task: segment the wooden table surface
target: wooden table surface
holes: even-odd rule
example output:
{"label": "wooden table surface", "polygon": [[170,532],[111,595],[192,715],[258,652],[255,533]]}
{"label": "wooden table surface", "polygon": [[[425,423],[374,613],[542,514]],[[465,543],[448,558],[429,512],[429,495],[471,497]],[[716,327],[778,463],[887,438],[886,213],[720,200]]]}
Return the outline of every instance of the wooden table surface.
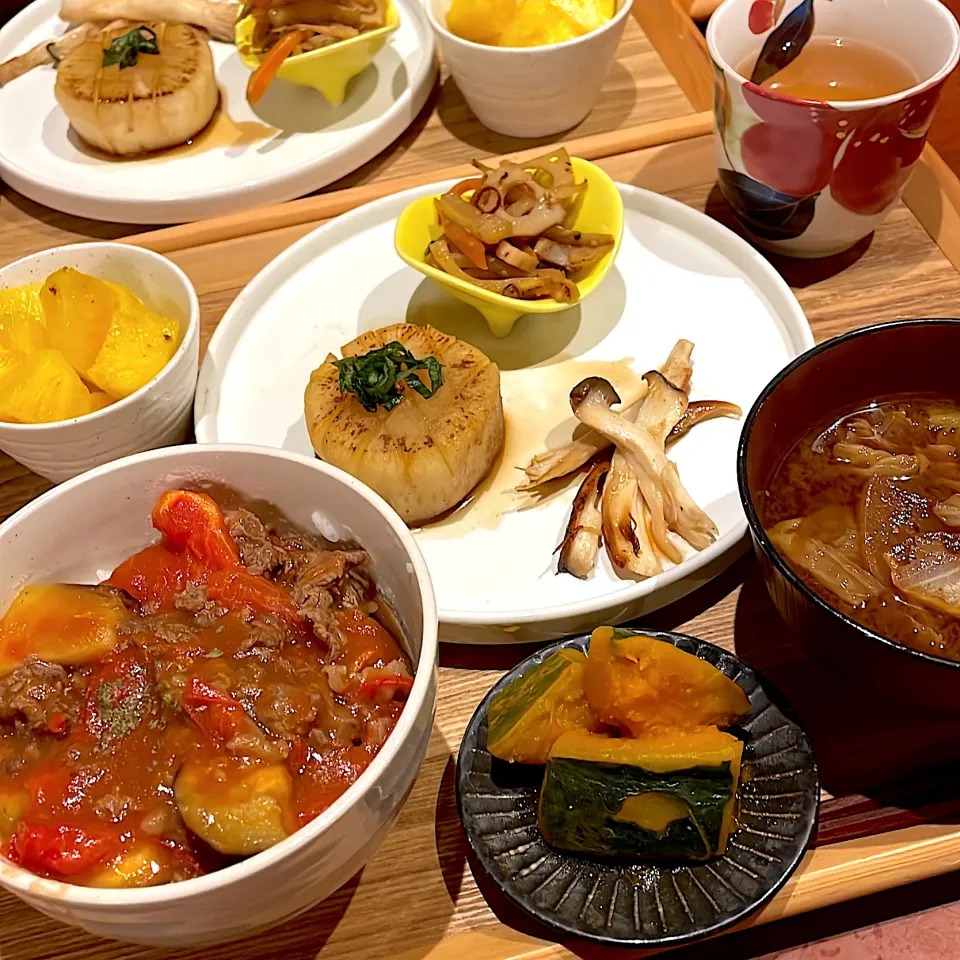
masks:
{"label": "wooden table surface", "polygon": [[[452,795],[452,753],[473,702],[521,653],[506,647],[478,658],[476,652],[452,649],[444,650],[439,706],[453,717],[437,726],[425,768],[398,826],[361,876],[328,902],[280,931],[239,944],[206,950],[168,952],[108,944],[48,921],[11,897],[0,897],[0,956],[6,960],[113,960],[120,957],[153,960],[174,956],[190,960],[304,958],[428,957],[444,938],[471,930],[495,933],[499,921],[477,889],[466,861]],[[677,960],[706,960],[713,957],[861,960],[926,960],[957,955],[956,939],[937,931],[958,928],[960,912],[954,905],[897,921],[890,918],[960,900],[960,875],[953,875],[729,935],[723,940],[674,951]],[[899,317],[960,314],[960,280],[910,213],[900,207],[866,248],[858,251],[855,269],[844,273],[841,262],[786,271],[819,339],[853,326]],[[716,582],[646,621],[649,626],[687,630],[736,650],[770,672],[771,650],[783,649],[784,629],[767,600],[750,561],[742,560]],[[514,147],[491,143],[471,121],[455,88],[448,83],[435,94],[434,106],[443,105],[435,118],[421,117],[393,156],[367,165],[351,183],[410,172],[433,157],[431,138],[443,146],[440,163],[456,162],[480,152],[501,152]],[[132,228],[67,218],[6,192],[0,197],[0,262],[61,242],[125,235]],[[632,26],[619,60],[637,58],[630,69],[644,77],[642,97],[621,82],[597,128],[587,119],[580,133],[590,133],[612,123],[633,123],[689,111],[690,103],[678,86],[663,76],[645,37]],[[949,83],[930,138],[954,170],[960,171],[960,77]],[[663,149],[654,170],[626,177],[718,212],[708,186],[670,190],[674,151]],[[35,479],[7,458],[0,457],[0,519],[35,491]],[[777,678],[803,700],[801,660],[786,655],[772,665]],[[218,317],[237,291],[228,286],[205,294],[205,315]],[[400,889],[392,865],[407,854],[427,858]],[[495,957],[490,941],[462,941],[462,957]],[[821,946],[803,946],[826,935],[836,937]],[[839,754],[831,759],[839,771],[845,758]],[[960,14],[960,0],[946,1]],[[372,935],[370,916],[380,918]]]}
{"label": "wooden table surface", "polygon": [[[159,960],[173,955],[194,960],[264,960],[268,958],[368,960],[388,956],[412,960],[508,960],[513,957],[568,957],[567,948],[529,938],[544,935],[480,892],[468,864],[453,794],[454,759],[462,731],[476,703],[497,678],[525,654],[523,648],[446,648],[442,651],[438,719],[424,767],[393,831],[360,875],[328,901],[277,931],[231,945],[172,953],[103,942],[48,920],[13,898],[0,896],[0,956],[7,960],[118,960]],[[960,276],[908,209],[900,205],[877,235],[847,255],[826,261],[778,265],[795,290],[819,340],[855,326],[920,314],[941,315],[960,297]],[[824,683],[778,619],[749,559],[742,560],[716,581],[644,621],[647,626],[686,630],[738,652],[785,690],[802,714],[820,754],[825,786],[837,794],[890,772],[867,762],[883,756],[875,738],[888,739],[881,716],[862,733],[867,738],[855,751],[862,782],[850,784],[850,759],[829,736],[830,719],[817,711],[816,698]],[[725,220],[727,214],[712,185],[712,141],[703,138],[601,161],[614,178],[663,191]],[[199,282],[204,340],[243,282],[240,278]],[[210,261],[210,251],[189,249],[174,257],[197,279]],[[763,921],[810,907],[787,893],[757,919]],[[0,502],[9,503],[30,481],[0,472]],[[811,895],[826,903],[852,891],[832,889],[829,875]],[[678,950],[675,956],[704,957],[717,951],[717,943]],[[749,956],[735,951],[736,938],[757,936],[753,929],[722,940],[726,956]],[[908,766],[920,740],[910,740],[894,759]],[[587,960],[600,960],[602,954],[577,948],[573,951]],[[862,846],[865,854],[876,847],[874,838]],[[859,880],[869,891],[874,878]],[[217,276],[232,276],[225,267]]]}

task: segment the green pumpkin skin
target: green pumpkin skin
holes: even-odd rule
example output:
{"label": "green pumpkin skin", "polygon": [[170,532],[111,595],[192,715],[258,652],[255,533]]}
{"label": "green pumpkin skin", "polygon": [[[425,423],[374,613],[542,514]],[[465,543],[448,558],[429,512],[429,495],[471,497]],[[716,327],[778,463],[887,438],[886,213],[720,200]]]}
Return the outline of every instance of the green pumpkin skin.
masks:
{"label": "green pumpkin skin", "polygon": [[[685,756],[656,757],[651,745],[637,740],[621,740],[581,734],[561,737],[555,744],[547,764],[538,810],[539,827],[547,842],[556,848],[584,855],[649,860],[704,860],[723,852],[732,827],[741,749],[733,738],[714,729],[690,737],[729,738],[728,759],[717,759],[724,752],[724,742],[705,750],[708,763],[697,763],[695,739]],[[623,807],[628,800],[653,794],[678,800],[677,808],[685,812],[659,830],[648,829],[631,819]]]}
{"label": "green pumpkin skin", "polygon": [[563,649],[552,655],[513,681],[493,699],[488,709],[487,748],[493,756],[506,761],[545,765],[551,746],[561,735],[570,730],[596,731],[602,727],[590,709],[583,692],[582,679],[587,659],[581,651]]}

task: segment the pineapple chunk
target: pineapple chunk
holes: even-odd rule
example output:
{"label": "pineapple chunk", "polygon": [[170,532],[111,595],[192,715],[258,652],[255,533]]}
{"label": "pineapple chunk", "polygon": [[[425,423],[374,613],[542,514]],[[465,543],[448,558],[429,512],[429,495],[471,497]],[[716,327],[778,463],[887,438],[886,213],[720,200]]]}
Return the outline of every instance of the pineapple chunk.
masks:
{"label": "pineapple chunk", "polygon": [[90,393],[91,408],[91,412],[102,409],[114,402],[113,398],[104,392],[100,391],[94,391]]}
{"label": "pineapple chunk", "polygon": [[43,309],[39,295],[41,284],[34,284],[0,291],[0,370],[2,370],[4,355],[10,353],[29,354],[46,347],[46,335]]}
{"label": "pineapple chunk", "polygon": [[62,352],[54,349],[42,349],[25,356],[0,358],[0,421],[25,423],[43,423],[63,420],[88,414],[93,409],[90,392]]}
{"label": "pineapple chunk", "polygon": [[22,360],[23,355],[18,351],[5,348],[0,345],[0,380],[2,380],[5,374],[9,372],[18,366]]}
{"label": "pineapple chunk", "polygon": [[596,30],[613,18],[615,11],[615,0],[554,0],[554,5],[571,21],[579,27],[581,35]]}
{"label": "pineapple chunk", "polygon": [[530,47],[572,40],[598,28],[610,20],[614,12],[614,0],[523,0],[517,15],[503,33],[500,39],[500,46]]}
{"label": "pineapple chunk", "polygon": [[138,298],[122,287],[110,284],[116,294],[120,305],[113,317],[110,327],[94,362],[84,370],[84,376],[113,399],[122,399],[139,389],[160,373],[178,349],[180,331],[178,322],[150,311]]}
{"label": "pineapple chunk", "polygon": [[[139,299],[123,286],[85,274],[71,268],[62,268],[47,278],[40,295],[45,313],[50,344],[60,350],[78,373],[113,400],[121,399],[136,391],[159,373],[172,357],[179,344],[179,324],[150,311]],[[106,403],[99,397],[90,409],[98,409]]]}
{"label": "pineapple chunk", "polygon": [[480,44],[497,45],[502,35],[516,14],[519,0],[453,0],[447,16],[447,26],[450,31],[460,38]]}
{"label": "pineapple chunk", "polygon": [[50,345],[61,351],[76,371],[82,373],[93,364],[110,329],[113,318],[120,306],[116,288],[97,278],[65,266],[46,278],[40,297],[46,318],[47,333]]}

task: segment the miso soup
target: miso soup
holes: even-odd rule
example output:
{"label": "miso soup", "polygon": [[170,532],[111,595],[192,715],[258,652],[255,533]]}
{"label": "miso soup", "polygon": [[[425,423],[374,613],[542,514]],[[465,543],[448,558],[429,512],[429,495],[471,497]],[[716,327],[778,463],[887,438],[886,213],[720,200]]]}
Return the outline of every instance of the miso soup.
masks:
{"label": "miso soup", "polygon": [[854,411],[831,424],[821,424],[791,448],[757,501],[761,521],[774,546],[803,581],[830,605],[870,629],[908,647],[960,661],[960,406],[950,400],[898,399]]}

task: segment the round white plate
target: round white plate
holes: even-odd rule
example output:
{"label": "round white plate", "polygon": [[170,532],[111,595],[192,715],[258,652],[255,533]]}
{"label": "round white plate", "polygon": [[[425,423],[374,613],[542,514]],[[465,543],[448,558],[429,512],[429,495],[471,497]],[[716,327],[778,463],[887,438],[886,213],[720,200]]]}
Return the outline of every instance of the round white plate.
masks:
{"label": "round white plate", "polygon": [[[246,208],[282,202],[316,190],[357,169],[389,145],[408,127],[425,103],[436,75],[433,35],[425,21],[420,0],[396,0],[402,23],[368,69],[352,81],[344,104],[331,107],[317,91],[281,82],[275,82],[254,111],[244,99],[249,74],[231,44],[211,43],[226,112],[239,129],[267,138],[236,145],[220,141],[201,152],[175,151],[142,159],[110,161],[92,154],[78,142],[54,96],[55,73],[52,65],[36,68],[0,89],[0,173],[9,185],[32,200],[70,214],[101,220],[150,224],[183,222],[231,213]],[[0,30],[0,63],[68,29],[58,16],[59,0],[36,0]]]}
{"label": "round white plate", "polygon": [[576,425],[567,402],[570,389],[586,375],[601,374],[620,387],[633,376],[662,364],[678,337],[694,341],[692,397],[734,401],[746,412],[770,377],[814,342],[810,329],[790,288],[760,255],[720,224],[675,201],[631,186],[620,186],[625,206],[625,232],[619,258],[604,283],[581,305],[561,314],[522,318],[509,338],[494,339],[474,309],[462,304],[401,262],[392,245],[395,219],[412,198],[443,192],[443,183],[378,200],[310,233],[267,266],[233,303],[215,333],[202,366],[195,409],[197,439],[201,442],[242,442],[311,453],[303,412],[303,392],[313,368],[359,333],[399,321],[428,323],[477,345],[500,366],[507,433],[503,463],[477,499],[445,521],[416,533],[437,590],[443,639],[462,642],[540,641],[645,614],[695,588],[730,564],[743,544],[745,525],[734,474],[739,422],[719,419],[699,425],[670,449],[686,488],[719,526],[720,538],[711,547],[651,579],[636,581],[618,578],[604,554],[593,577],[584,581],[556,573],[554,550],[562,536],[579,479],[538,503],[533,497],[506,492],[522,475],[514,470],[540,448],[562,444]]}

